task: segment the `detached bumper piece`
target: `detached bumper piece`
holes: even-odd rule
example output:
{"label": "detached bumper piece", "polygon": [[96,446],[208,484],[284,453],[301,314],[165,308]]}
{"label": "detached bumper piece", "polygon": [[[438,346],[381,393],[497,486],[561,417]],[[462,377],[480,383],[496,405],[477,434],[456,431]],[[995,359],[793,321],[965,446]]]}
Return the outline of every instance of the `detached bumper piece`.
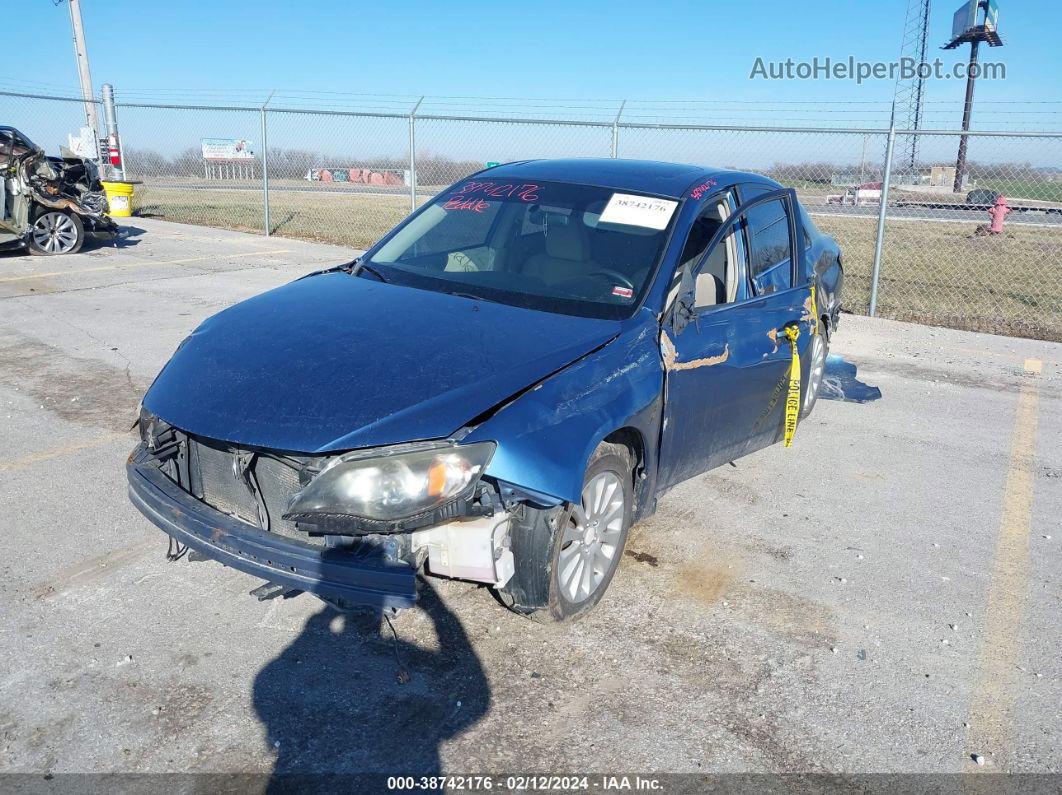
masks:
{"label": "detached bumper piece", "polygon": [[105,215],[96,217],[86,216],[82,216],[82,220],[85,227],[86,235],[96,240],[110,240],[126,238],[129,234],[129,230],[118,226],[115,222]]}
{"label": "detached bumper piece", "polygon": [[340,548],[315,546],[262,530],[213,508],[182,489],[161,471],[159,461],[141,444],[129,457],[127,469],[130,500],[149,520],[177,541],[214,560],[287,589],[305,591],[336,603],[384,608],[412,607],[417,600],[414,567],[373,557],[358,556]]}

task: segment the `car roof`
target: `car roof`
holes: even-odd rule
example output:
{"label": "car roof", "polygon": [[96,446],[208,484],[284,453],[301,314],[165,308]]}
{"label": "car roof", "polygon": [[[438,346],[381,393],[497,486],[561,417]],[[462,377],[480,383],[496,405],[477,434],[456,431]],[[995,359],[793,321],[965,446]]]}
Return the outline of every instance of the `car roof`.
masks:
{"label": "car roof", "polygon": [[570,158],[523,161],[499,165],[478,173],[498,178],[526,180],[542,180],[583,184],[681,198],[688,189],[713,178],[720,186],[743,181],[762,182],[772,186],[777,184],[761,175],[692,165],[657,161],[604,158]]}
{"label": "car roof", "polygon": [[6,125],[0,125],[0,131],[13,133],[15,135],[19,137],[32,146],[36,147],[36,144],[26,135],[16,128]]}

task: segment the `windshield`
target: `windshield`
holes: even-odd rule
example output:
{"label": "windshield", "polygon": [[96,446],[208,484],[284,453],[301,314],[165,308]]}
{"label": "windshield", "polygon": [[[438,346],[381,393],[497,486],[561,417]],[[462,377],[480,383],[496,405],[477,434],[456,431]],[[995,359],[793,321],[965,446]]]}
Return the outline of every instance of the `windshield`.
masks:
{"label": "windshield", "polygon": [[619,319],[628,316],[646,288],[662,252],[677,204],[674,200],[621,192],[599,187],[543,182],[529,183],[484,177],[451,187],[398,230],[366,260],[376,278],[420,288],[455,293],[528,308],[591,317]]}

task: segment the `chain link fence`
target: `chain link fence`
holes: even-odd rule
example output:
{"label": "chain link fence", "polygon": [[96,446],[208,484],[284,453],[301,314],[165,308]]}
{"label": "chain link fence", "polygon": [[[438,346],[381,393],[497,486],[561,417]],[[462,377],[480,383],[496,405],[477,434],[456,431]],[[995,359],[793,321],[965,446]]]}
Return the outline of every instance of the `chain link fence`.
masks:
{"label": "chain link fence", "polygon": [[[953,190],[959,131],[895,131],[892,161],[886,162],[889,130],[877,129],[696,125],[596,119],[535,119],[429,113],[287,109],[266,105],[261,107],[119,103],[117,109],[128,178],[137,180],[142,216],[367,248],[414,208],[455,181],[494,162],[547,157],[621,157],[687,162],[761,173],[795,189],[817,225],[837,240],[843,251],[846,280],[844,303],[848,311],[965,329],[1062,341],[1062,133],[968,132],[968,167],[960,191]],[[15,126],[51,150],[82,125],[82,99],[0,92],[0,122]],[[204,160],[201,143],[205,137],[248,140],[254,156],[231,168]],[[1000,233],[992,231],[989,210],[1000,193],[1012,209]]]}
{"label": "chain link fence", "polygon": [[[944,186],[927,185],[905,178],[903,171],[890,183],[877,295],[877,314],[898,319],[1000,334],[1062,340],[1062,168],[1062,136],[1003,134],[968,136],[969,180],[958,195],[952,191],[953,173],[944,172]],[[959,146],[959,133],[913,135],[897,132],[895,151],[909,151],[912,137],[916,137],[920,162],[949,162]],[[1011,209],[999,234],[993,233],[989,211],[997,195],[1002,193]]]}

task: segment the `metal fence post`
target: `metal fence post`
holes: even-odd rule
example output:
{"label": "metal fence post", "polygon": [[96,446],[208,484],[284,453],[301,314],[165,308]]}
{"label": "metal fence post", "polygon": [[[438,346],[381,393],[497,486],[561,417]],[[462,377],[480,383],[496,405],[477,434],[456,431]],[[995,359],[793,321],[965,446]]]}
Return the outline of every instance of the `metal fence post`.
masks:
{"label": "metal fence post", "polygon": [[424,99],[422,95],[412,110],[409,115],[409,138],[410,160],[410,192],[411,212],[415,211],[417,206],[417,200],[416,196],[417,186],[416,161],[415,140],[415,123],[416,113]]}
{"label": "metal fence post", "polygon": [[876,316],[877,298],[886,216],[896,131],[895,126],[890,125],[888,133],[884,170],[880,200],[877,230],[873,259],[869,312],[870,317]]}
{"label": "metal fence post", "polygon": [[[102,96],[105,122],[107,129],[107,152],[101,156],[101,162],[108,164],[103,173],[110,175],[120,181],[125,179],[125,166],[119,140],[113,88],[112,84],[104,83],[102,87]],[[117,155],[117,165],[113,162]]]}
{"label": "metal fence post", "polygon": [[275,88],[260,107],[260,118],[262,145],[262,178],[263,200],[263,233],[266,237],[271,235],[268,169],[268,146],[267,123],[267,107],[275,92]]}
{"label": "metal fence post", "polygon": [[623,100],[614,119],[612,127],[611,152],[611,158],[618,158],[618,145],[619,121],[625,106],[627,100]]}

